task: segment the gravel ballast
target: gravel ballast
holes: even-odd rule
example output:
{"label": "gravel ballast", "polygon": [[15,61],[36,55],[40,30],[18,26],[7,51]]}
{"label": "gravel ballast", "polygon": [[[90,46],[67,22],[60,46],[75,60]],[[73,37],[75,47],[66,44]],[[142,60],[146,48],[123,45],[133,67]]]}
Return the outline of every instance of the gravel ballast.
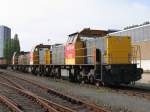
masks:
{"label": "gravel ballast", "polygon": [[45,77],[36,76],[29,74],[21,73],[17,73],[13,72],[12,75],[16,75],[22,77],[34,80],[39,83],[41,83],[53,88],[61,92],[63,92],[67,94],[72,95],[76,97],[82,98],[84,100],[92,102],[98,104],[96,105],[104,106],[112,110],[112,112],[149,112],[150,108],[150,101],[146,99],[137,97],[135,96],[128,96],[124,94],[122,94],[112,93],[111,90],[107,89],[93,87],[89,86],[84,86],[79,84],[71,83],[67,81],[64,81],[52,79]]}

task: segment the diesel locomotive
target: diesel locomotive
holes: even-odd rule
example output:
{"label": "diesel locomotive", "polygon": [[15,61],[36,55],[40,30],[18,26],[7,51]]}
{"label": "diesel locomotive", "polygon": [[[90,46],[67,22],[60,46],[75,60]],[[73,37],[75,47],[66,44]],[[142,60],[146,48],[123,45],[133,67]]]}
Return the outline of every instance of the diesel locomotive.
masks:
{"label": "diesel locomotive", "polygon": [[[36,46],[34,50],[28,53],[23,53],[26,55],[18,54],[13,55],[13,64],[11,65],[12,69],[21,71],[26,72],[31,72],[36,75],[40,75],[49,76],[57,78],[66,78],[71,81],[77,82],[98,83],[109,85],[129,84],[136,81],[140,80],[143,72],[142,68],[140,67],[140,63],[138,63],[140,59],[140,47],[132,45],[131,41],[131,37],[127,36],[111,36],[107,35],[108,32],[103,30],[99,30],[83,29],[82,31],[71,34],[68,36],[68,40],[65,44],[45,45],[41,44]],[[25,60],[23,61],[17,61],[19,60]]]}

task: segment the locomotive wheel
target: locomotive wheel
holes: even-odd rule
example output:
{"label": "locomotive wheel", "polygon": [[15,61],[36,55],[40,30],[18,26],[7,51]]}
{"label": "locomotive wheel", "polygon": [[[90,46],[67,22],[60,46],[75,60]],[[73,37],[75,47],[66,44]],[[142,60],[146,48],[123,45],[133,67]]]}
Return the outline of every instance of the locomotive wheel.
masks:
{"label": "locomotive wheel", "polygon": [[105,86],[106,86],[106,83],[105,83],[101,81],[96,81],[95,83],[96,87]]}
{"label": "locomotive wheel", "polygon": [[58,69],[57,74],[57,78],[60,79],[61,77],[61,69]]}
{"label": "locomotive wheel", "polygon": [[61,74],[59,72],[55,74],[56,78],[59,79],[61,78]]}
{"label": "locomotive wheel", "polygon": [[73,74],[69,73],[69,81],[72,81],[72,75]]}
{"label": "locomotive wheel", "polygon": [[37,76],[39,71],[38,68],[35,68],[34,76],[35,74]]}
{"label": "locomotive wheel", "polygon": [[73,74],[70,73],[69,76],[69,81],[74,82],[75,80],[75,76],[74,78]]}
{"label": "locomotive wheel", "polygon": [[76,77],[76,81],[80,83],[81,83],[82,79],[82,78],[80,74],[79,73]]}
{"label": "locomotive wheel", "polygon": [[90,84],[94,84],[95,81],[94,76],[91,75],[89,78],[89,82]]}
{"label": "locomotive wheel", "polygon": [[47,68],[45,71],[45,76],[48,77],[49,77],[51,72],[50,69]]}

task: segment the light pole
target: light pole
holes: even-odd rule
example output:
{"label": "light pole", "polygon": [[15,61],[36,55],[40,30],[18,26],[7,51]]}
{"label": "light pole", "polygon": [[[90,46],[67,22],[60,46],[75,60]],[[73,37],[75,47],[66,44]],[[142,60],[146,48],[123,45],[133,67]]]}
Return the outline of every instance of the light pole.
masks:
{"label": "light pole", "polygon": [[50,43],[51,39],[48,39],[47,41],[50,46]]}

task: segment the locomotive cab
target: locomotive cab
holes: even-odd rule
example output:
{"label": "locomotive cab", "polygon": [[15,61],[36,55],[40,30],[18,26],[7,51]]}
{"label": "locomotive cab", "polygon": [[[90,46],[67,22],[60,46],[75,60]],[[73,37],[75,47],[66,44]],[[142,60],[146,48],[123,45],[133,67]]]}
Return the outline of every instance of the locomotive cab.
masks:
{"label": "locomotive cab", "polygon": [[33,64],[50,64],[51,62],[51,55],[50,51],[51,45],[46,45],[41,44],[37,45],[34,49],[33,54]]}
{"label": "locomotive cab", "polygon": [[85,56],[84,49],[83,50],[84,46],[84,43],[81,39],[79,34],[78,33],[74,33],[74,34],[69,35],[69,37],[65,47],[65,63],[68,64],[84,64],[84,59],[83,57]]}
{"label": "locomotive cab", "polygon": [[[100,61],[101,60],[97,58],[101,56],[96,55],[98,56],[97,57],[95,56],[96,57],[92,56],[96,54],[93,54],[93,51],[96,52],[98,53],[98,50],[95,50],[95,51],[92,48],[94,46],[89,45],[88,49],[87,47],[86,40],[93,38],[99,37],[103,37],[103,36],[107,35],[108,32],[104,30],[94,30],[87,28],[88,29],[83,29],[82,31],[74,33],[69,35],[68,40],[65,47],[65,63],[68,64],[92,64],[95,62],[91,63],[88,63],[88,58],[90,58],[90,60],[94,61],[96,59]],[[92,51],[88,54],[87,53],[87,52],[90,47],[90,51],[92,49]]]}

